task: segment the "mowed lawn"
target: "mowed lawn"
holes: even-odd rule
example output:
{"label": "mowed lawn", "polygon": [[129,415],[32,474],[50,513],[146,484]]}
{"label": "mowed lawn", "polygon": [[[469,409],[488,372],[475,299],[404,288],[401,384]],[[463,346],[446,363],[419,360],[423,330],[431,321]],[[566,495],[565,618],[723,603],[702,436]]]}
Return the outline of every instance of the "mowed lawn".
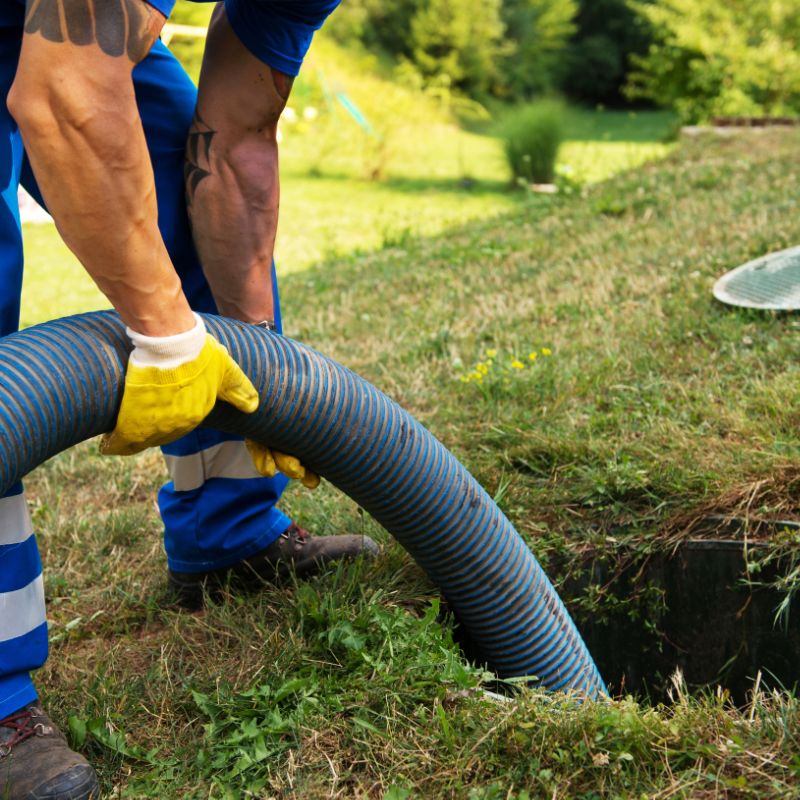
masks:
{"label": "mowed lawn", "polygon": [[[448,445],[489,490],[559,584],[578,553],[592,547],[609,560],[673,545],[697,516],[712,513],[799,519],[800,400],[798,322],[794,315],[758,314],[719,306],[709,293],[716,277],[741,262],[799,241],[797,132],[783,131],[684,142],[668,156],[569,196],[515,201],[511,212],[474,219],[434,237],[410,237],[284,276],[287,332],[358,371],[409,409]],[[169,605],[155,494],[166,474],[155,451],[130,459],[103,459],[89,442],[53,459],[30,476],[27,486],[44,559],[53,644],[51,660],[38,677],[47,706],[98,766],[106,789],[121,797],[468,798],[472,800],[529,800],[533,798],[794,798],[800,778],[800,704],[790,693],[758,693],[745,709],[734,708],[722,692],[692,696],[678,688],[670,705],[654,707],[631,698],[578,706],[526,691],[506,703],[477,691],[485,676],[464,662],[446,627],[437,624],[437,592],[402,549],[350,501],[325,483],[314,495],[293,486],[284,498],[285,509],[314,532],[365,531],[386,548],[378,562],[339,568],[307,583],[269,588],[253,598],[234,598],[191,615]],[[600,591],[569,602],[576,618],[617,613],[650,621],[640,596],[622,603]],[[73,273],[54,257],[49,281]],[[51,299],[40,314],[72,311]],[[38,242],[46,264],[47,239]]]}
{"label": "mowed lawn", "polygon": [[[369,180],[364,174],[372,160],[364,150],[371,142],[346,114],[338,112],[319,130],[304,124],[284,125],[281,217],[276,257],[279,273],[285,275],[342,255],[370,252],[420,236],[434,235],[473,220],[480,221],[514,210],[531,201],[523,192],[508,190],[510,181],[499,140],[491,136],[470,133],[438,121],[406,122],[389,130],[389,152],[380,160],[386,171],[381,180]],[[581,181],[596,181],[667,154],[671,146],[660,141],[669,133],[673,118],[665,113],[573,112],[568,116],[567,130],[575,130],[562,149],[561,165],[570,167],[572,177]],[[58,316],[107,307],[105,300],[69,252],[52,225],[24,225],[26,260],[22,318],[23,327]],[[338,147],[320,155],[319,143],[328,124],[336,126]],[[409,97],[400,94],[403,104]]]}

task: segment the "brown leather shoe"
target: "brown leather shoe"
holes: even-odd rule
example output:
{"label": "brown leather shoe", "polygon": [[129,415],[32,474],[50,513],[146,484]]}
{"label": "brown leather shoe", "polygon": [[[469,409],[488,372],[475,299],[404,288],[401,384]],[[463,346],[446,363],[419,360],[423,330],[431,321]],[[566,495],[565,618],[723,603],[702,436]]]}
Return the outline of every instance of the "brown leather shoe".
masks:
{"label": "brown leather shoe", "polygon": [[0,797],[4,800],[86,800],[100,798],[100,789],[95,771],[83,757],[70,749],[64,737],[37,704],[30,704],[0,721]]}
{"label": "brown leather shoe", "polygon": [[294,573],[297,577],[306,577],[318,572],[328,563],[343,559],[352,560],[359,556],[374,558],[381,552],[378,546],[370,537],[358,535],[343,535],[315,537],[293,522],[288,529],[267,548],[228,568],[200,573],[188,573],[168,571],[169,587],[177,603],[183,607],[193,611],[202,607],[205,595],[217,597],[226,586],[238,591],[247,592],[257,591],[266,583],[274,583]]}

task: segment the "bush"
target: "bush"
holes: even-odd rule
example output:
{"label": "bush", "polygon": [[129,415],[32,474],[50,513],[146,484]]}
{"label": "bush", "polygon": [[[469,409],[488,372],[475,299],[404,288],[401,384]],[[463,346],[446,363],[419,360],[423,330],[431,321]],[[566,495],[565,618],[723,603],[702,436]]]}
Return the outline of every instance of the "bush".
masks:
{"label": "bush", "polygon": [[367,48],[374,51],[382,51],[394,57],[411,57],[413,49],[410,32],[412,20],[417,12],[424,6],[424,0],[393,0],[389,3],[379,0],[348,0],[340,5],[325,23],[324,30],[341,44],[348,45],[354,40],[359,41]]}
{"label": "bush", "polygon": [[575,29],[573,21],[578,9],[577,0],[391,0],[350,0],[340,6],[324,28],[343,45],[359,40],[368,50],[381,52],[412,66],[424,81],[436,84],[447,78],[451,87],[473,98],[484,99],[487,95],[521,99],[548,92],[559,86],[564,68],[564,52]]}
{"label": "bush", "polygon": [[564,60],[565,72],[562,89],[569,97],[592,104],[602,103],[608,105],[617,106],[623,103],[622,91],[630,65],[630,58],[634,55],[645,56],[650,42],[650,28],[640,15],[631,8],[626,0],[580,0],[578,14],[575,20],[577,30],[570,42]]}
{"label": "bush", "polygon": [[653,100],[660,105],[675,108],[685,123],[705,122],[716,116],[800,116],[800,53],[797,48],[800,37],[800,5],[769,0],[658,0],[653,3],[631,1],[633,6],[651,25],[654,40],[646,56],[632,56],[636,70],[631,74],[627,91],[629,97]]}
{"label": "bush", "polygon": [[515,180],[522,180],[531,183],[548,183],[553,181],[555,174],[555,163],[563,137],[563,125],[564,111],[562,105],[555,101],[542,101],[512,110],[504,120],[501,131],[507,160]]}
{"label": "bush", "polygon": [[560,86],[563,80],[566,63],[565,54],[569,40],[575,31],[575,17],[578,11],[577,0],[505,0],[502,4],[502,19],[505,25],[508,44],[501,71],[505,81],[499,84],[499,94],[519,99],[524,99],[550,92]]}
{"label": "bush", "polygon": [[502,0],[428,0],[417,12],[411,21],[410,38],[414,63],[425,78],[433,81],[446,75],[452,86],[472,96],[480,96],[491,90],[497,77],[497,59],[504,51],[504,27],[501,17]]}

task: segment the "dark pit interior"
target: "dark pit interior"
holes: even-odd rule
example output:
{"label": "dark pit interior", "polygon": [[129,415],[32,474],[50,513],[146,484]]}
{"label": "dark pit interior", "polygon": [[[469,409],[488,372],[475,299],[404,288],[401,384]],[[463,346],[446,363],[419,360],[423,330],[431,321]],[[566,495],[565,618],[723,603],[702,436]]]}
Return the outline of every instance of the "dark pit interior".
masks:
{"label": "dark pit interior", "polygon": [[[610,569],[606,561],[589,557],[580,577],[568,579],[559,588],[612,695],[632,694],[652,703],[668,701],[672,675],[679,669],[690,692],[722,686],[738,706],[746,703],[758,676],[761,689],[782,688],[795,691],[800,680],[800,601],[796,596],[776,622],[776,610],[787,595],[770,586],[788,566],[778,559],[748,578],[746,564],[754,558],[753,548],[768,547],[765,543],[745,543],[741,539],[721,540],[686,540],[674,550],[634,559],[623,569]],[[465,631],[456,624],[454,635],[468,659],[482,661]],[[583,602],[588,595],[604,598],[605,609],[595,614]]]}
{"label": "dark pit interior", "polygon": [[[775,614],[785,595],[768,585],[776,579],[782,566],[778,563],[747,580],[746,564],[747,550],[740,540],[689,540],[672,553],[655,555],[616,582],[615,590],[623,594],[642,582],[663,591],[664,609],[654,620],[636,614],[615,616],[613,621],[594,622],[584,616],[578,625],[612,694],[632,693],[657,701],[666,700],[671,675],[679,668],[689,689],[722,686],[737,704],[744,704],[760,671],[760,686],[795,689],[800,675],[800,606],[796,597],[778,621]],[[565,587],[566,599],[581,586]],[[593,579],[602,581],[603,575],[595,574]]]}

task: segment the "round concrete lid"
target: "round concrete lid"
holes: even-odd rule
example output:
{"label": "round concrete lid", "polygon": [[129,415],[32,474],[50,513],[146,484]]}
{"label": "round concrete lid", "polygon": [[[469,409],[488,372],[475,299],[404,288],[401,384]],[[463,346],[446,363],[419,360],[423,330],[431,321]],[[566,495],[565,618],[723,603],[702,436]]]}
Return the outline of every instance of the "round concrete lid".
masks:
{"label": "round concrete lid", "polygon": [[713,290],[714,296],[723,303],[736,306],[760,309],[783,310],[800,310],[800,247],[793,247],[785,250],[769,254],[746,263],[725,274],[716,283]]}

